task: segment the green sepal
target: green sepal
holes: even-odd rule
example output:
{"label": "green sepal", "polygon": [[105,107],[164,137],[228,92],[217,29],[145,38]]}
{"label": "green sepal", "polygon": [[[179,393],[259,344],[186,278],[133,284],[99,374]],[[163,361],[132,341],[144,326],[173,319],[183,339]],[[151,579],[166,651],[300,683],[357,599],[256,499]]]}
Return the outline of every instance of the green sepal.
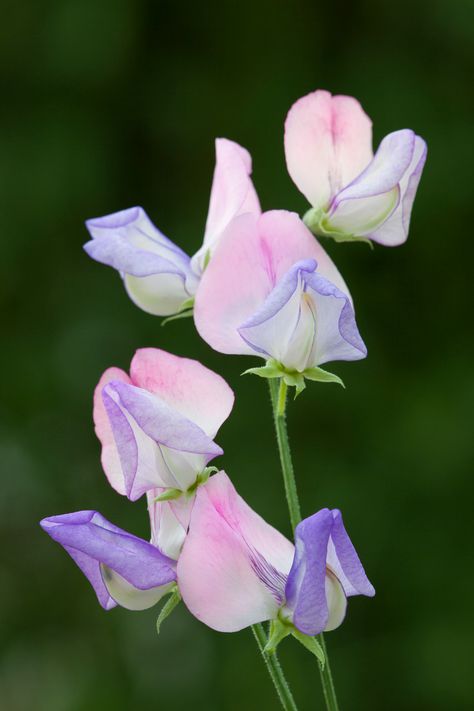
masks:
{"label": "green sepal", "polygon": [[160,629],[162,624],[173,611],[178,604],[179,604],[181,600],[181,596],[176,585],[175,585],[168,598],[161,609],[156,622],[156,630],[158,635],[160,633]]}
{"label": "green sepal", "polygon": [[164,319],[161,323],[161,326],[165,326],[169,322],[193,316],[194,302],[195,301],[194,297],[190,297],[183,302],[177,312]]}
{"label": "green sepal", "polygon": [[153,503],[159,502],[163,502],[177,499],[183,494],[183,490],[172,488],[168,488],[161,494],[153,499]]}
{"label": "green sepal", "polygon": [[182,490],[174,488],[167,488],[164,492],[153,499],[153,503],[175,500],[183,496],[191,496],[196,491],[198,487],[206,482],[211,474],[218,471],[218,467],[213,466],[207,467],[197,475],[195,482],[186,490]]}
{"label": "green sepal", "polygon": [[289,623],[286,623],[279,618],[272,620],[270,624],[269,637],[263,651],[268,654],[273,654],[275,653],[280,642],[286,637],[292,633],[293,625]]}
{"label": "green sepal", "polygon": [[164,326],[173,321],[190,317],[194,316],[193,315],[193,309],[187,309],[189,310],[181,311],[179,312],[166,318],[161,322],[161,326]]}
{"label": "green sepal", "polygon": [[268,361],[266,365],[261,367],[252,368],[245,371],[241,375],[251,374],[256,375],[263,378],[282,378],[283,374],[282,370],[277,366],[271,364],[271,361]]}
{"label": "green sepal", "polygon": [[374,247],[372,241],[365,237],[339,231],[331,228],[327,221],[327,215],[323,209],[310,208],[303,217],[303,221],[313,234],[317,236],[330,237],[339,243],[348,242],[362,242],[368,244],[372,250]]}
{"label": "green sepal", "polygon": [[305,370],[303,374],[306,379],[319,382],[331,382],[336,383],[340,385],[344,388],[346,388],[341,378],[336,375],[318,367],[314,367]]}
{"label": "green sepal", "polygon": [[305,635],[295,628],[291,632],[292,636],[296,639],[317,658],[322,670],[324,669],[325,663],[325,655],[322,647],[316,638],[311,636]]}
{"label": "green sepal", "polygon": [[218,468],[214,466],[210,467],[206,467],[196,478],[195,482],[189,487],[185,493],[189,495],[194,493],[200,485],[206,483],[212,473],[218,472]]}
{"label": "green sepal", "polygon": [[264,366],[250,369],[243,372],[242,375],[251,374],[264,378],[274,379],[275,378],[282,378],[287,386],[291,387],[295,387],[295,399],[302,393],[306,386],[305,379],[319,382],[336,383],[345,388],[343,381],[336,375],[318,367],[308,368],[302,372],[287,369],[280,363],[274,359],[269,359]]}

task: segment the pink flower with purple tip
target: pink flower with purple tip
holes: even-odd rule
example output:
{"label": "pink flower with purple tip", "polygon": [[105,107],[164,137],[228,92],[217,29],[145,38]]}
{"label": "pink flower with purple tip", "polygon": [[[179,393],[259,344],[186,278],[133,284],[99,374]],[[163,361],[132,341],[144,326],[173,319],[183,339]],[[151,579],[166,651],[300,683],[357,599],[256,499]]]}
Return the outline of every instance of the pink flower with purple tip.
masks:
{"label": "pink flower with purple tip", "polygon": [[179,357],[158,349],[147,348],[138,350],[131,362],[130,375],[117,368],[110,368],[102,375],[94,394],[94,420],[96,433],[102,445],[102,465],[112,488],[133,501],[152,489],[169,490],[179,495],[195,488],[208,463],[224,451],[212,440],[232,410],[234,399],[233,392],[222,378],[196,361]]}
{"label": "pink flower with purple tip", "polygon": [[222,138],[216,140],[216,162],[203,243],[192,259],[157,229],[141,207],[135,207],[102,217],[88,220],[86,226],[92,238],[83,248],[95,260],[117,269],[122,276],[127,292],[134,303],[151,314],[165,316],[179,312],[191,306],[203,272],[213,254],[226,227],[235,216],[248,212],[255,214],[260,214],[260,204],[250,177],[252,168],[250,154],[235,142]]}
{"label": "pink flower with purple tip", "polygon": [[215,350],[225,353],[258,355],[281,366],[287,371],[317,376],[315,370],[321,364],[334,360],[356,360],[366,357],[366,349],[358,331],[351,299],[347,287],[337,269],[326,253],[297,215],[286,211],[269,211],[260,216],[244,215],[236,218],[228,228],[202,280],[195,304],[194,317],[198,332]]}
{"label": "pink flower with purple tip", "polygon": [[391,133],[384,138],[374,156],[372,150],[372,123],[356,99],[348,96],[333,96],[327,91],[318,90],[299,99],[290,109],[285,124],[285,151],[288,170],[293,181],[312,206],[304,220],[315,234],[334,237],[338,242],[364,238],[388,246],[400,245],[407,239],[412,208],[427,153],[426,142],[411,130],[405,129]]}
{"label": "pink flower with purple tip", "polygon": [[209,479],[205,487],[200,488],[195,499],[188,532],[177,566],[178,585],[184,602],[192,613],[206,625],[223,632],[234,632],[261,621],[280,619],[283,623],[305,635],[315,635],[322,631],[336,629],[344,619],[348,597],[355,595],[373,596],[375,592],[365,573],[358,556],[347,534],[339,510],[324,509],[301,522],[295,530],[295,546],[254,512],[237,493],[226,474],[221,472]]}

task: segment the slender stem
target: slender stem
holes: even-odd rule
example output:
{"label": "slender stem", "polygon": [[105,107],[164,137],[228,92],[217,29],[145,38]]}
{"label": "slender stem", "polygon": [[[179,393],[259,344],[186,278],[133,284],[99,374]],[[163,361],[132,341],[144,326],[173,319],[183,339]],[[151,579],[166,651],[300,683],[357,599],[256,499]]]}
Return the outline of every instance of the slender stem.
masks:
{"label": "slender stem", "polygon": [[339,710],[334,683],[332,676],[325,640],[322,633],[317,636],[317,638],[323,649],[325,656],[325,665],[323,670],[320,669],[323,691],[328,711],[337,711]]}
{"label": "slender stem", "polygon": [[256,624],[252,626],[252,630],[265,663],[278,695],[284,711],[297,711],[297,707],[285,678],[276,654],[268,654],[263,650],[267,641],[267,637],[262,624]]}
{"label": "slender stem", "polygon": [[282,378],[280,381],[280,385],[278,389],[278,380],[274,379],[269,379],[275,426],[278,446],[285,490],[289,511],[291,523],[293,530],[301,520],[301,514],[289,444],[286,422],[286,406],[287,386]]}
{"label": "slender stem", "polygon": [[[282,377],[279,382],[275,379],[269,379],[270,392],[281,466],[291,523],[293,531],[301,520],[301,513],[289,443],[286,421],[287,386]],[[335,711],[339,709],[326,646],[322,632],[317,637],[324,651],[326,662],[323,670],[319,666],[325,701],[328,711]]]}

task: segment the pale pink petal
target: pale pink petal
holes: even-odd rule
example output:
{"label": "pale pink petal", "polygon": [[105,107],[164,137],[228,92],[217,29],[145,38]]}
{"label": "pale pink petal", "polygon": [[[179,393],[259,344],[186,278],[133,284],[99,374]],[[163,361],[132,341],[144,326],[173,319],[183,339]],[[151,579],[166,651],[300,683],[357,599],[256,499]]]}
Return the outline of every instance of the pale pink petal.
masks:
{"label": "pale pink petal", "polygon": [[[293,556],[293,546],[249,508],[238,495],[223,471],[211,478],[205,486],[199,488],[191,517],[190,527],[178,563],[177,574],[180,591],[186,605],[197,618],[214,629],[225,632],[234,632],[255,623],[275,617],[284,595],[284,577],[290,569]],[[263,570],[259,569],[263,560]]]}
{"label": "pale pink petal", "polygon": [[225,353],[254,354],[254,350],[240,336],[237,329],[257,311],[283,275],[299,260],[314,259],[318,262],[318,272],[329,280],[345,293],[349,294],[346,284],[328,255],[295,213],[280,210],[263,213],[258,219],[252,215],[243,215],[235,219],[228,228],[202,278],[195,302],[194,316],[197,329],[203,339],[216,350]]}
{"label": "pale pink petal", "polygon": [[250,176],[252,171],[252,164],[251,157],[247,150],[238,144],[225,138],[218,138],[215,143],[216,161],[204,238],[202,246],[192,259],[191,264],[196,273],[202,273],[206,262],[215,249],[224,231],[233,218],[241,214],[247,213],[260,214],[260,204]]}
{"label": "pale pink petal", "polygon": [[232,410],[234,399],[233,391],[221,377],[195,360],[179,357],[156,348],[144,348],[136,351],[131,363],[130,373],[133,384],[154,394],[185,417],[199,426],[209,437],[213,438]]}
{"label": "pale pink petal", "polygon": [[348,96],[332,96],[328,91],[318,90],[299,99],[290,109],[285,124],[285,154],[289,174],[299,189],[305,196],[313,207],[320,208],[327,207],[331,199],[339,190],[350,182],[368,165],[372,158],[372,123],[357,100]]}
{"label": "pale pink petal", "polygon": [[111,367],[104,372],[95,388],[93,402],[93,417],[96,434],[102,446],[101,460],[102,466],[109,482],[114,489],[120,494],[125,495],[126,491],[125,480],[109,418],[105,408],[102,395],[102,391],[106,384],[114,380],[118,380],[127,383],[131,383],[129,376],[122,370],[115,367]]}

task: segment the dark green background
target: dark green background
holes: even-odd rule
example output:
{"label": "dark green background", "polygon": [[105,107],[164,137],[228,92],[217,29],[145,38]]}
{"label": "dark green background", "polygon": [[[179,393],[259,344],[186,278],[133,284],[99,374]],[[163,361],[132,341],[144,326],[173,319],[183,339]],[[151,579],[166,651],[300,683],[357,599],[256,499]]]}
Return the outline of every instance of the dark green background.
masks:
{"label": "dark green background", "polygon": [[[159,320],[137,310],[128,299],[115,272],[86,258],[83,220],[140,203],[168,236],[191,253],[201,244],[214,158],[213,137],[224,136],[240,141],[254,156],[254,180],[264,208],[306,209],[306,203],[286,174],[282,142],[283,119],[293,100],[317,87],[357,96],[374,121],[375,145],[389,131],[410,126],[427,140],[430,152],[415,206],[409,242],[396,250],[327,244],[351,288],[370,357],[359,363],[334,365],[348,389],[313,384],[290,410],[289,424],[304,515],[326,506],[339,506],[378,596],[352,599],[344,626],[327,636],[342,709],[428,711],[473,709],[472,634],[468,625],[472,610],[472,406],[474,395],[471,312],[472,258],[472,98],[474,5],[468,0],[334,3],[273,0],[193,3],[98,0],[2,1],[0,39],[1,116],[0,128],[2,363],[0,524],[3,542],[0,569],[0,706],[3,711],[86,711],[205,708],[210,711],[278,708],[249,630],[230,636],[209,631],[182,608],[168,620],[159,639],[153,629],[157,612],[101,611],[87,582],[64,553],[41,532],[37,522],[42,516],[94,507],[121,527],[147,537],[147,519],[143,502],[133,505],[111,491],[101,470],[91,418],[91,394],[102,370],[113,364],[126,368],[136,347],[155,346],[197,358],[224,375],[237,393],[235,410],[217,438],[227,453],[221,461],[250,505],[289,535],[265,382],[238,374],[258,361],[215,354],[198,337],[189,319],[161,328]],[[287,639],[280,654],[302,709],[323,709],[316,663],[301,647]]]}

